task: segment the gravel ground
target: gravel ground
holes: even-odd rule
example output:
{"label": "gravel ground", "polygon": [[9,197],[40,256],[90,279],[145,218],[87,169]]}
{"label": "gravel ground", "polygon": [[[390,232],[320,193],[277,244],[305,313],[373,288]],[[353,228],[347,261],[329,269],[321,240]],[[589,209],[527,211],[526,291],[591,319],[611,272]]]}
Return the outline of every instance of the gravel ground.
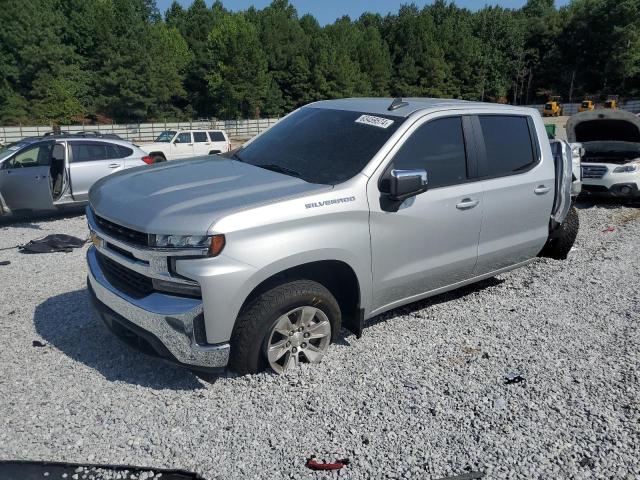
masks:
{"label": "gravel ground", "polygon": [[[582,205],[580,210],[581,228],[576,247],[567,261],[539,260],[527,267],[468,288],[396,310],[372,321],[360,341],[345,333],[322,364],[280,377],[268,374],[203,381],[192,374],[144,356],[117,342],[89,312],[85,287],[84,251],[27,256],[12,250],[0,250],[0,259],[12,262],[0,268],[1,302],[0,309],[0,458],[139,465],[151,468],[177,468],[197,471],[207,478],[439,478],[474,471],[484,472],[487,478],[593,478],[640,479],[640,330],[639,248],[640,210],[614,204]],[[0,226],[0,249],[54,232],[86,236],[84,216]],[[338,474],[310,473],[303,464],[312,453],[325,460],[348,457],[352,462]],[[506,385],[504,375],[518,373],[525,381]],[[46,346],[33,347],[34,339]]]}

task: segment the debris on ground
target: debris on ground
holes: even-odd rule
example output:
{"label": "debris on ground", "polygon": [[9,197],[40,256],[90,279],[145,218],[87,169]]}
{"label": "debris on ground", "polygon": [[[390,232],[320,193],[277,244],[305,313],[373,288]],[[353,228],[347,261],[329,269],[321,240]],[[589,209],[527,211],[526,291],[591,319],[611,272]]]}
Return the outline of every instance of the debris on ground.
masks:
{"label": "debris on ground", "polygon": [[615,228],[613,227],[608,227],[603,230],[602,229],[602,233],[606,233],[615,231]]}
{"label": "debris on ground", "polygon": [[331,463],[326,463],[318,462],[313,455],[307,461],[306,466],[312,470],[321,471],[328,471],[339,470],[349,464],[349,459],[341,459]]}
{"label": "debris on ground", "polygon": [[46,345],[47,344],[38,340],[33,340],[32,342],[32,346],[35,347],[45,347]]}
{"label": "debris on ground", "polygon": [[519,373],[517,373],[513,372],[515,373],[510,373],[504,376],[505,384],[508,384],[507,385],[520,383],[525,381],[525,378]]}
{"label": "debris on ground", "polygon": [[52,234],[42,238],[29,241],[27,244],[18,247],[22,253],[35,253],[70,252],[75,248],[79,248],[85,245],[88,241],[70,235],[62,234]]}
{"label": "debris on ground", "polygon": [[468,473],[467,473],[455,476],[441,478],[441,479],[438,480],[471,480],[480,479],[484,477],[485,476],[483,473],[479,472],[470,472]]}
{"label": "debris on ground", "polygon": [[4,266],[9,265],[12,263],[9,261],[0,261],[0,266]]}

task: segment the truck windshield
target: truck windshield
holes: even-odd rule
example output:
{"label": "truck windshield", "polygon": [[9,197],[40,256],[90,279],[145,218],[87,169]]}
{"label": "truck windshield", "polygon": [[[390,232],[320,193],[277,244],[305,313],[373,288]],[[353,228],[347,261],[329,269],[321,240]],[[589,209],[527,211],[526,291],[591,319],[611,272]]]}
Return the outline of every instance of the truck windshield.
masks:
{"label": "truck windshield", "polygon": [[155,140],[155,142],[159,142],[166,143],[170,142],[172,140],[176,133],[176,131],[163,131]]}
{"label": "truck windshield", "polygon": [[403,117],[367,114],[362,112],[307,107],[301,109],[285,118],[243,148],[233,153],[232,157],[250,164],[300,178],[311,183],[336,185],[351,178],[361,171],[396,130],[403,121]]}

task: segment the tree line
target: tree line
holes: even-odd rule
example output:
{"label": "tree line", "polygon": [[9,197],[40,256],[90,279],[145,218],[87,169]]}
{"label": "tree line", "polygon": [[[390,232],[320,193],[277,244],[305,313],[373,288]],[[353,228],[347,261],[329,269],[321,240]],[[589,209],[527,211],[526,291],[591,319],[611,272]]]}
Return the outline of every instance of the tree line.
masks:
{"label": "tree line", "polygon": [[322,99],[355,96],[443,97],[523,104],[545,101],[550,95],[561,95],[565,101],[578,101],[586,95],[640,96],[640,0],[573,0],[568,6],[556,8],[553,0],[529,0],[520,10],[488,6],[474,12],[443,0],[420,8],[412,4],[402,6],[397,13],[384,16],[366,13],[356,20],[344,17],[322,27],[312,15],[299,16],[288,0],[274,0],[267,8],[230,12],[218,0],[209,8],[203,0],[195,0],[186,8],[175,1],[163,15],[152,0],[0,0],[0,124],[33,122],[74,123],[82,120],[126,122],[202,118],[251,118],[282,115],[303,104]]}

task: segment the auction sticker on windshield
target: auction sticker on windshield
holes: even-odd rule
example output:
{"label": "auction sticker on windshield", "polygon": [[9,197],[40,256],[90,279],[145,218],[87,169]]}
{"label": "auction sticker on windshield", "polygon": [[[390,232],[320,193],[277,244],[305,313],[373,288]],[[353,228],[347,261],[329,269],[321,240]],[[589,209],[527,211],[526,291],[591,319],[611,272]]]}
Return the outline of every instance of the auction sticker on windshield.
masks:
{"label": "auction sticker on windshield", "polygon": [[380,117],[369,115],[362,115],[354,122],[367,125],[374,126],[385,129],[392,125],[395,121]]}

